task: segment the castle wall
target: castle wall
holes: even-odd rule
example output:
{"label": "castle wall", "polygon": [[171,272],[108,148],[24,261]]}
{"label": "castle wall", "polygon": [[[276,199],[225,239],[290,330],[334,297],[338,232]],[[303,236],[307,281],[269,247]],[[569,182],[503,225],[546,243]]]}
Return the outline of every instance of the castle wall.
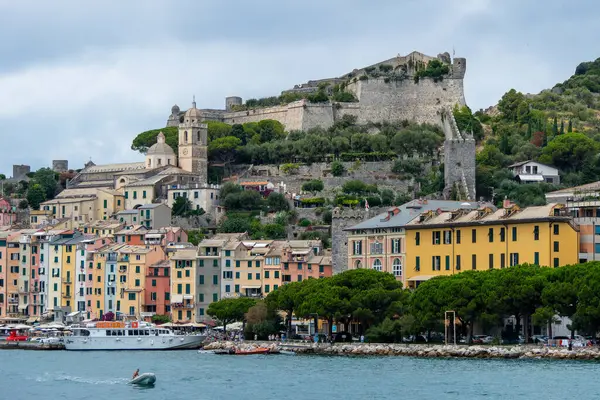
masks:
{"label": "castle wall", "polygon": [[301,116],[303,109],[301,105],[302,101],[298,101],[287,105],[255,109],[243,111],[229,112],[223,114],[223,122],[230,124],[241,124],[249,122],[258,122],[267,119],[271,119],[279,121],[285,126],[287,130],[298,130],[302,129],[302,116]]}
{"label": "castle wall", "polygon": [[422,79],[416,84],[412,78],[408,78],[402,81],[386,83],[383,78],[363,80],[359,80],[348,85],[348,90],[354,93],[359,100],[358,107],[353,104],[342,104],[336,112],[338,119],[347,114],[355,115],[361,124],[369,122],[408,120],[420,123],[427,123],[440,124],[440,118],[439,113],[440,109],[450,107],[451,110],[456,104],[465,105],[463,85],[463,80],[459,78],[446,78],[439,82],[435,82],[429,78]]}

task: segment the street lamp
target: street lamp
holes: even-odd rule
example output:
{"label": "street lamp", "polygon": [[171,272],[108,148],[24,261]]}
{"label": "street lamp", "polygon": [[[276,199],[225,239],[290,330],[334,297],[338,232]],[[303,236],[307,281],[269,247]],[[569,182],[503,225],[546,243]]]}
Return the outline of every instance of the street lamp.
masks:
{"label": "street lamp", "polygon": [[318,335],[318,322],[319,318],[318,313],[311,313],[313,314],[309,314],[309,316],[314,316],[316,317],[314,321],[314,334],[317,335]]}

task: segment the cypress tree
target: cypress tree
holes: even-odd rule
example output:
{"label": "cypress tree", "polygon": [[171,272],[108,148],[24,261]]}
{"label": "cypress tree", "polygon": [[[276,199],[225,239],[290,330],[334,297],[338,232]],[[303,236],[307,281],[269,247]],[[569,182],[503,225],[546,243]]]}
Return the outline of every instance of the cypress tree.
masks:
{"label": "cypress tree", "polygon": [[562,120],[561,119],[560,132],[561,135],[564,134],[564,121]]}
{"label": "cypress tree", "polygon": [[555,136],[558,135],[558,130],[557,117],[554,117],[553,124],[553,133]]}
{"label": "cypress tree", "polygon": [[542,148],[547,146],[548,142],[547,137],[547,133],[545,132],[543,132],[542,143]]}
{"label": "cypress tree", "polygon": [[571,133],[572,131],[572,120],[569,120],[568,125],[568,130],[567,128],[568,133]]}

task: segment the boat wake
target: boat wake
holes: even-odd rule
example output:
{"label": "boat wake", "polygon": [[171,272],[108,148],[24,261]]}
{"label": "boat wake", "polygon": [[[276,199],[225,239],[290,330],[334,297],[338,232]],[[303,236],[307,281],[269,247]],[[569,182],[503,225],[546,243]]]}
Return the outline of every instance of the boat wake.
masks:
{"label": "boat wake", "polygon": [[129,381],[127,378],[101,379],[88,378],[63,374],[56,375],[48,373],[43,374],[45,375],[35,378],[36,382],[45,382],[52,381],[59,382],[61,381],[72,382],[91,385],[114,385],[121,384],[125,383]]}

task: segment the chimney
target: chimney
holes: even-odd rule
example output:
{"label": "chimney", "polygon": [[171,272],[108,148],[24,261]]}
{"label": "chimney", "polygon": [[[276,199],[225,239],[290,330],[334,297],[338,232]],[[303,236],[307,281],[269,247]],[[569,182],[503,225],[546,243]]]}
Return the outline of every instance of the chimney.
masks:
{"label": "chimney", "polygon": [[507,198],[506,197],[503,201],[503,208],[508,209],[506,208],[511,208],[511,201]]}

